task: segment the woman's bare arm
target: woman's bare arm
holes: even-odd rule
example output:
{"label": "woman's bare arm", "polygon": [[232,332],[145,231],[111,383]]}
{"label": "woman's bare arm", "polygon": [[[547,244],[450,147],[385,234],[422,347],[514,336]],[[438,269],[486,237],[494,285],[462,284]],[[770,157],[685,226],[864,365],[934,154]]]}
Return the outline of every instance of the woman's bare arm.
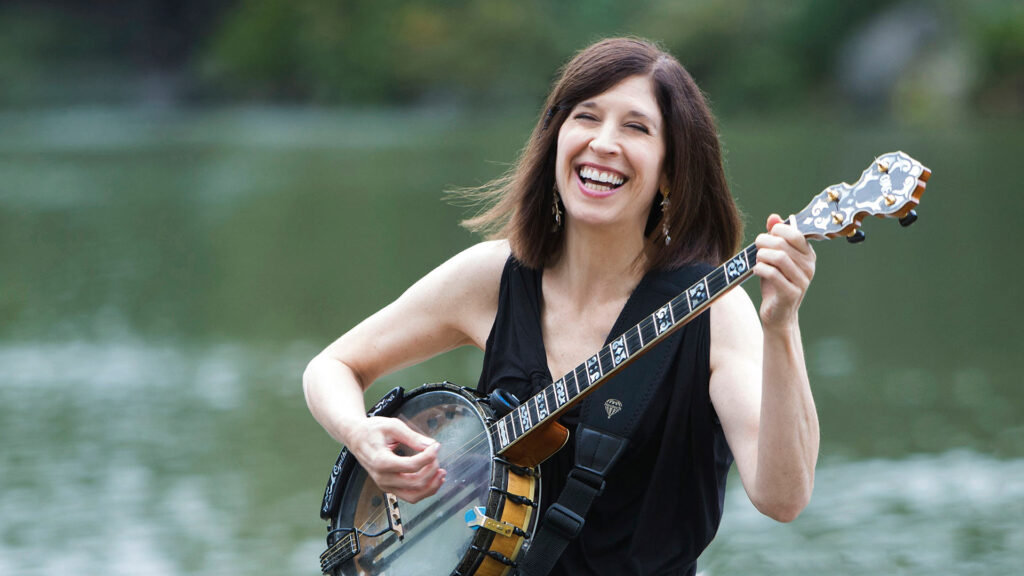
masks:
{"label": "woman's bare arm", "polygon": [[[484,346],[496,312],[501,271],[509,253],[506,242],[498,241],[478,244],[455,256],[422,278],[395,301],[357,325],[331,344],[310,362],[303,376],[304,392],[310,411],[330,435],[346,445],[381,488],[413,503],[437,491],[444,479],[444,471],[438,468],[435,442],[414,432],[399,420],[390,418],[366,418],[363,393],[377,378],[462,345]],[[400,443],[419,451],[412,456],[400,457],[392,452]]]}
{"label": "woman's bare arm", "polygon": [[804,360],[797,311],[814,273],[815,255],[805,239],[792,226],[773,226],[772,233],[758,236],[758,262],[753,272],[761,278],[763,296],[759,322],[750,299],[743,290],[734,290],[714,304],[711,311],[711,398],[722,424],[747,494],[761,512],[780,521],[794,520],[808,503],[812,490],[819,443],[818,420]]}

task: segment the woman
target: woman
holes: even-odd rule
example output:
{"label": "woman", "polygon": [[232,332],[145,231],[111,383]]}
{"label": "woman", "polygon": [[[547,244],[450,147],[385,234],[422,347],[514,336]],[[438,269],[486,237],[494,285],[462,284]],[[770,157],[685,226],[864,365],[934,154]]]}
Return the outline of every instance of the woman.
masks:
{"label": "woman", "polygon": [[[378,377],[461,345],[474,345],[486,351],[480,388],[506,387],[522,399],[600,350],[637,287],[649,279],[693,280],[737,251],[742,227],[725,181],[714,122],[697,86],[677,61],[644,40],[612,38],[588,47],[567,64],[515,169],[490,188],[498,202],[468,225],[477,229],[496,229],[496,239],[471,247],[429,273],[393,303],[350,330],[311,361],[304,375],[305,397],[314,416],[334,438],[346,445],[381,488],[413,503],[436,492],[446,479],[437,459],[438,444],[391,418],[366,418],[362,392]],[[753,271],[761,280],[762,302],[758,315],[744,290],[731,290],[681,331],[670,367],[631,442],[631,453],[614,467],[579,536],[568,545],[553,574],[688,574],[718,527],[727,471],[734,457],[747,496],[762,513],[781,521],[792,521],[809,501],[818,449],[818,423],[804,363],[798,323],[798,309],[813,275],[816,256],[800,233],[773,214],[766,233],[757,237],[758,255]],[[558,495],[572,462],[572,443],[543,464],[545,506]],[[419,450],[411,456],[396,456],[391,450],[400,443]],[[571,427],[580,416],[572,412],[562,420]]]}

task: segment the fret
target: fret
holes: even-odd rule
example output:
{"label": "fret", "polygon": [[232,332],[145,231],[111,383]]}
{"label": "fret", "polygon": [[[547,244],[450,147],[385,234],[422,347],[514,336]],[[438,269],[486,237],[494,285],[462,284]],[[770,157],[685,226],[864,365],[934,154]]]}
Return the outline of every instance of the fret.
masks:
{"label": "fret", "polygon": [[520,405],[517,410],[519,417],[519,419],[523,432],[528,431],[532,426],[532,421],[529,409],[529,401]]}
{"label": "fret", "polygon": [[521,423],[516,416],[517,412],[518,411],[514,410],[504,417],[510,421],[510,429],[513,438],[518,438],[525,432],[522,428]]}
{"label": "fret", "polygon": [[548,389],[546,387],[542,392],[535,397],[536,401],[537,421],[539,422],[543,420],[548,416],[549,412],[547,396]]}
{"label": "fret", "polygon": [[655,329],[655,324],[650,316],[638,325],[642,345],[645,346],[657,337],[657,333]]}
{"label": "fret", "polygon": [[625,333],[625,340],[628,357],[634,354],[643,347],[641,340],[638,326],[634,326]]}
{"label": "fret", "polygon": [[704,278],[710,296],[712,299],[729,288],[727,279],[726,274],[723,268],[717,268]]}
{"label": "fret", "polygon": [[594,355],[587,360],[587,377],[588,386],[601,378],[602,374],[602,369],[600,365],[599,355]]}
{"label": "fret", "polygon": [[510,443],[509,436],[506,426],[505,419],[503,418],[498,420],[496,428],[497,427],[499,442],[502,449]]}
{"label": "fret", "polygon": [[611,353],[612,366],[617,366],[627,359],[629,354],[626,345],[626,339],[624,334],[611,343],[609,348]]}
{"label": "fret", "polygon": [[608,374],[612,369],[613,371],[615,365],[612,359],[610,345],[607,345],[598,352],[598,358],[600,366],[600,369],[602,376]]}
{"label": "fret", "polygon": [[577,395],[588,388],[588,378],[587,373],[583,364],[582,364],[573,369],[574,377],[574,381],[577,388]]}
{"label": "fret", "polygon": [[673,314],[675,318],[683,319],[691,312],[687,301],[684,295],[679,295],[670,302]]}
{"label": "fret", "polygon": [[570,398],[574,398],[579,395],[580,390],[575,368],[565,375],[566,385],[566,390]]}
{"label": "fret", "polygon": [[750,244],[743,252],[745,257],[748,264],[748,268],[752,269],[755,264],[756,266],[757,254],[757,248],[755,244]]}
{"label": "fret", "polygon": [[553,384],[554,388],[556,404],[558,408],[564,405],[568,400],[568,396],[563,377]]}
{"label": "fret", "polygon": [[657,310],[652,316],[658,336],[671,328],[674,323],[674,318],[672,314],[671,308],[669,305],[665,305]]}

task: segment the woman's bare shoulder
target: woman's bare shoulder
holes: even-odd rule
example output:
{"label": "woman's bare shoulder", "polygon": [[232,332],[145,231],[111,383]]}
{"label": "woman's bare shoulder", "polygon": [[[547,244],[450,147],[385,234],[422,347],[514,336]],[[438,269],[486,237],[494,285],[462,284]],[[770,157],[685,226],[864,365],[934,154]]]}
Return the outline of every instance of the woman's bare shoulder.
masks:
{"label": "woman's bare shoulder", "polygon": [[451,261],[458,264],[462,272],[470,274],[477,279],[485,281],[499,279],[505,264],[510,254],[510,248],[507,240],[501,239],[481,242],[470,247],[457,254]]}
{"label": "woman's bare shoulder", "polygon": [[478,291],[493,292],[496,298],[502,272],[510,253],[507,240],[496,240],[478,243],[457,254],[430,273],[428,277],[435,275],[439,281],[456,294],[469,295]]}
{"label": "woman's bare shoulder", "polygon": [[428,274],[419,284],[426,294],[420,294],[433,301],[443,315],[478,346],[482,347],[485,342],[497,310],[498,296],[502,272],[510,253],[508,242],[503,239],[478,243],[460,252]]}

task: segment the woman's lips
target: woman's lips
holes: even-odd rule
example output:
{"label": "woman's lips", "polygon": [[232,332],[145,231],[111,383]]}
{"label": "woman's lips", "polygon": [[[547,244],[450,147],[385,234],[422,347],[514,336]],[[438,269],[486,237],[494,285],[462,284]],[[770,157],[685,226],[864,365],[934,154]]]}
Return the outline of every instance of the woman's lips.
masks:
{"label": "woman's lips", "polygon": [[586,196],[594,198],[604,198],[614,194],[623,186],[620,186],[606,190],[595,190],[587,187],[583,180],[580,176],[578,170],[575,174],[576,182],[582,193]]}

